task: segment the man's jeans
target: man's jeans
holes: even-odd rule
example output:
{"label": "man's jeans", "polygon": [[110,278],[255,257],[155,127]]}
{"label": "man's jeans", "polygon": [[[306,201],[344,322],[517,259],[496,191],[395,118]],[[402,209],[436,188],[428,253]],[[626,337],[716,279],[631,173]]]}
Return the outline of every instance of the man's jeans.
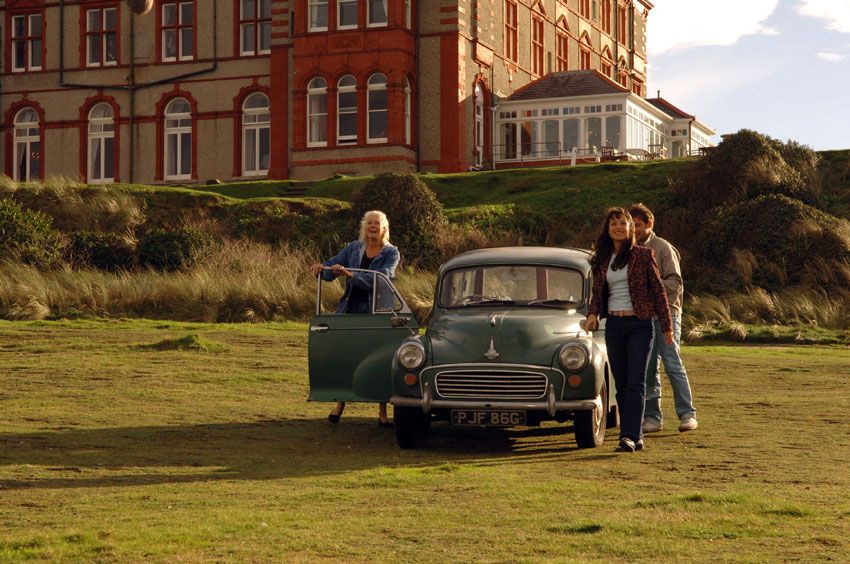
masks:
{"label": "man's jeans", "polygon": [[648,367],[646,379],[646,398],[644,418],[653,420],[659,423],[663,423],[663,416],[660,405],[661,391],[660,368],[658,362],[658,356],[660,356],[672,388],[676,411],[680,420],[685,417],[695,417],[696,413],[693,402],[687,374],[680,357],[681,315],[672,315],[674,335],[674,345],[667,345],[657,319],[653,320],[659,355],[653,357]]}
{"label": "man's jeans", "polygon": [[652,357],[653,329],[651,320],[642,320],[635,317],[623,317],[609,316],[606,321],[605,336],[608,357],[616,387],[616,398],[621,417],[620,436],[637,441],[643,438],[642,425],[645,398],[645,378],[647,367]]}

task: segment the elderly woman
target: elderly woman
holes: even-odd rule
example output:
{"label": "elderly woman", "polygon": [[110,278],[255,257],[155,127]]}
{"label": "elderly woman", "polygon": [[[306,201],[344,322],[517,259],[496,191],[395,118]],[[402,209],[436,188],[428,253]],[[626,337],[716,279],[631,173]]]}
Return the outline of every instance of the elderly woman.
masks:
{"label": "elderly woman", "polygon": [[644,448],[642,429],[646,388],[645,372],[652,351],[654,334],[653,317],[657,317],[667,345],[673,343],[672,323],[666,294],[660,278],[653,250],[636,245],[634,223],[629,213],[622,208],[610,208],[608,212],[590,260],[593,272],[593,291],[584,328],[591,331],[598,329],[598,318],[607,318],[605,337],[608,356],[616,386],[616,400],[621,413],[620,441],[617,450],[623,452],[633,452]]}
{"label": "elderly woman", "polygon": [[[310,272],[315,276],[321,275],[325,281],[331,281],[340,276],[347,277],[345,290],[336,310],[337,314],[371,314],[371,293],[373,289],[373,276],[362,272],[351,272],[348,268],[357,268],[380,272],[391,278],[395,276],[395,271],[400,259],[399,250],[389,242],[389,223],[385,214],[381,211],[374,210],[365,212],[361,220],[359,239],[346,245],[337,255],[322,263],[316,263],[310,266]],[[393,427],[387,417],[386,402],[379,404],[378,424],[382,427]],[[345,402],[339,402],[328,416],[330,423],[338,423],[345,407]]]}

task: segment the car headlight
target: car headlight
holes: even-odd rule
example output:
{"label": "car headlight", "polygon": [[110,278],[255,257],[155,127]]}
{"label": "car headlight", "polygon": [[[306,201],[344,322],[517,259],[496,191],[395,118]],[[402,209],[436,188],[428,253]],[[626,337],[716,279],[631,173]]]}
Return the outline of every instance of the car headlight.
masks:
{"label": "car headlight", "polygon": [[559,353],[559,361],[562,367],[567,370],[573,372],[577,372],[583,370],[588,364],[590,359],[587,349],[583,346],[577,343],[569,343],[562,347]]}
{"label": "car headlight", "polygon": [[420,367],[425,362],[425,351],[423,346],[417,342],[409,342],[401,345],[397,352],[397,359],[399,364],[407,370],[414,370]]}

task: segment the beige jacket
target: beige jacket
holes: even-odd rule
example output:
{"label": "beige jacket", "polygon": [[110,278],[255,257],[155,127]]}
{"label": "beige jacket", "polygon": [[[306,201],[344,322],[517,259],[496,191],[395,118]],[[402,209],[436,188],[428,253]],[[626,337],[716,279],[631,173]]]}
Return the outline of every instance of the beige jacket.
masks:
{"label": "beige jacket", "polygon": [[640,244],[652,249],[655,253],[662,282],[667,294],[670,310],[673,315],[680,315],[683,301],[683,282],[680,265],[680,252],[667,241],[650,232],[649,237]]}

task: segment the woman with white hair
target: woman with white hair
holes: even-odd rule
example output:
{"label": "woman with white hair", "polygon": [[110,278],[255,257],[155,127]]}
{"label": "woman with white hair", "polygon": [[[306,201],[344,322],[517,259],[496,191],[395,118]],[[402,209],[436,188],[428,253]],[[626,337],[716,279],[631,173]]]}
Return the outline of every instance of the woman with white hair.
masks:
{"label": "woman with white hair", "polygon": [[[310,266],[310,272],[315,276],[320,276],[327,281],[331,281],[342,275],[347,278],[345,290],[336,310],[337,314],[371,314],[371,293],[373,289],[373,276],[362,272],[351,272],[348,268],[357,268],[380,272],[393,279],[400,257],[398,249],[389,242],[389,223],[385,214],[377,209],[365,213],[361,219],[359,239],[348,244],[335,256],[323,263],[316,263]],[[386,402],[379,404],[378,424],[382,427],[393,427],[387,417]],[[327,419],[332,423],[338,423],[345,406],[345,402],[339,402]]]}

